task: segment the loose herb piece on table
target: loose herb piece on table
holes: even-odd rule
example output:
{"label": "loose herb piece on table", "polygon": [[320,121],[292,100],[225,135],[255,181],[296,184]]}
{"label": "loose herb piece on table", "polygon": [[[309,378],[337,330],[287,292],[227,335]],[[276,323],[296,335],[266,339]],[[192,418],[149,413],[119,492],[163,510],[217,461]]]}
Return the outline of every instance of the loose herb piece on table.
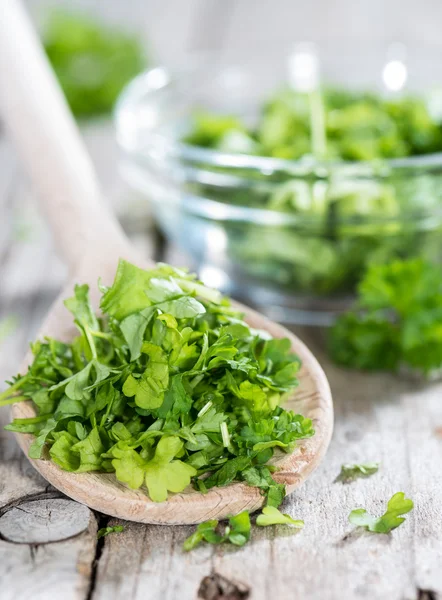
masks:
{"label": "loose herb piece on table", "polygon": [[118,525],[114,526],[110,526],[103,528],[99,529],[97,533],[97,539],[99,539],[113,533],[119,533],[123,532],[124,528],[124,526]]}
{"label": "loose herb piece on table", "polygon": [[426,375],[442,367],[442,271],[427,261],[417,260],[397,261],[384,265],[373,265],[369,269],[358,287],[359,297],[353,309],[339,317],[330,332],[329,345],[330,354],[335,361],[341,364],[356,368],[371,370],[388,370],[395,371],[404,366]]}
{"label": "loose herb piece on table", "polygon": [[366,478],[374,474],[378,471],[379,467],[379,463],[373,463],[349,464],[345,464],[341,466],[341,471],[335,481],[336,482],[349,483],[353,481],[358,478]]}
{"label": "loose herb piece on table", "polygon": [[63,469],[75,473],[91,471],[114,472],[118,480],[135,489],[145,486],[152,501],[166,501],[169,492],[182,492],[190,483],[201,492],[239,480],[261,489],[269,504],[279,506],[286,489],[271,478],[272,467],[267,464],[275,451],[292,452],[297,440],[313,435],[312,420],[283,409],[280,405],[298,384],[299,359],[291,353],[289,339],[270,339],[266,333],[253,330],[217,291],[207,288],[186,272],[163,264],[148,272],[124,261],[120,261],[113,286],[102,289],[101,316],[96,316],[89,302],[87,285],[76,286],[74,296],[64,303],[72,314],[80,335],[67,344],[50,338],[32,344],[34,360],[26,374],[15,377],[8,390],[0,395],[0,404],[32,399],[38,415],[29,419],[15,419],[6,429],[36,435],[28,454],[35,459],[43,458],[47,450],[53,462]]}
{"label": "loose herb piece on table", "polygon": [[266,526],[279,524],[288,525],[298,528],[304,528],[304,520],[297,520],[293,519],[290,515],[282,513],[276,508],[272,506],[267,506],[262,509],[262,514],[258,515],[255,523],[259,526]]}
{"label": "loose herb piece on table", "polygon": [[[186,539],[183,545],[184,550],[189,551],[193,549],[203,541],[213,544],[220,544],[225,542],[229,542],[238,546],[242,546],[250,539],[251,531],[250,516],[247,510],[230,518],[223,531],[220,527],[218,520],[207,521],[198,525],[196,531]],[[298,528],[304,527],[304,521],[300,520],[295,520],[287,514],[283,514],[276,507],[268,505],[262,509],[262,513],[256,518],[256,525],[261,526],[267,526],[279,524],[287,525]]]}
{"label": "loose herb piece on table", "polygon": [[251,531],[250,517],[248,511],[244,511],[233,517],[229,518],[228,523],[222,530],[218,520],[212,520],[199,524],[195,532],[184,541],[183,548],[186,551],[190,551],[204,541],[213,544],[219,544],[227,542],[237,546],[243,546],[250,538],[250,529]]}
{"label": "loose herb piece on table", "polygon": [[96,116],[110,112],[119,94],[125,85],[146,66],[143,48],[135,37],[95,20],[88,15],[57,10],[51,16],[44,34],[44,44],[46,52],[58,78],[74,116],[81,117]]}
{"label": "loose herb piece on table", "polygon": [[353,524],[364,528],[368,531],[379,533],[388,533],[402,524],[406,520],[401,515],[408,513],[414,508],[413,500],[405,498],[404,492],[398,492],[392,496],[388,503],[386,512],[379,518],[374,517],[367,513],[365,509],[361,508],[353,510],[349,516],[349,521]]}

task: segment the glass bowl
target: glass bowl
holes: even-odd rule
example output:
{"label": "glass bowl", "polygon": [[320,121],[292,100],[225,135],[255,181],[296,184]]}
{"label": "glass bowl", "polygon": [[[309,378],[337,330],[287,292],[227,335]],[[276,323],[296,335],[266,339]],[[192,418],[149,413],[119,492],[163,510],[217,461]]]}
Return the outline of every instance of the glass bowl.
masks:
{"label": "glass bowl", "polygon": [[[292,160],[226,152],[193,146],[183,142],[196,108],[237,115],[251,124],[256,118],[260,107],[270,94],[287,84],[289,52],[273,53],[257,49],[248,56],[236,57],[236,64],[206,56],[186,57],[185,66],[169,69],[157,67],[137,77],[122,94],[116,109],[117,138],[122,151],[122,170],[128,181],[144,193],[151,205],[155,219],[169,240],[190,254],[202,279],[266,313],[273,318],[288,323],[327,324],[352,301],[357,285],[368,264],[399,258],[422,256],[440,264],[442,257],[442,153],[407,158],[368,162],[320,161],[310,157]],[[322,79],[329,84],[393,94],[398,82],[385,80],[390,65],[398,62],[391,47],[350,50],[325,47],[317,51]],[[424,93],[442,81],[441,52],[406,53],[401,49],[401,87],[407,80],[406,89]]]}

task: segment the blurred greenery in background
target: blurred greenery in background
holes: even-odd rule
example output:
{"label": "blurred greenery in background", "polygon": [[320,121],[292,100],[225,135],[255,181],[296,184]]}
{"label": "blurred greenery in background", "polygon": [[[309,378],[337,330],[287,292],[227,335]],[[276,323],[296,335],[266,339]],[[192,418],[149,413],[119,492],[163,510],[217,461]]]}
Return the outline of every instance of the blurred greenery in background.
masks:
{"label": "blurred greenery in background", "polygon": [[58,78],[72,111],[77,118],[99,116],[110,112],[119,94],[125,85],[147,65],[144,49],[140,41],[135,36],[98,21],[86,14],[56,10],[50,14],[43,36],[45,50]]}

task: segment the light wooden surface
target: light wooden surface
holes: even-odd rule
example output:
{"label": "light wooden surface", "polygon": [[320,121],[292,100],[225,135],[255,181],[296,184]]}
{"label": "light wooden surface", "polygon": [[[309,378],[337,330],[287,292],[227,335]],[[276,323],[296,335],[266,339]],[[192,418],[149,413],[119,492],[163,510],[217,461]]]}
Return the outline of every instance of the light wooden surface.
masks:
{"label": "light wooden surface", "polygon": [[[296,534],[279,528],[253,529],[253,541],[243,549],[202,547],[187,555],[182,552],[181,543],[194,528],[186,526],[169,527],[126,523],[124,532],[96,540],[96,528],[117,522],[88,511],[89,521],[83,518],[84,531],[71,538],[48,543],[26,544],[8,541],[2,532],[1,516],[15,506],[35,515],[27,517],[30,543],[36,541],[32,519],[51,512],[51,500],[61,497],[30,467],[10,433],[0,432],[0,598],[4,600],[47,599],[100,600],[194,600],[201,589],[203,599],[223,598],[213,590],[225,589],[224,598],[245,598],[246,589],[253,600],[433,600],[442,598],[442,383],[423,386],[386,375],[370,375],[349,372],[331,365],[322,351],[319,336],[313,332],[297,331],[319,358],[329,378],[335,401],[335,433],[325,461],[306,483],[285,502],[284,511],[305,520],[305,528]],[[65,278],[65,269],[54,253],[49,236],[34,206],[28,186],[7,143],[0,141],[0,320],[15,315],[18,327],[0,343],[0,380],[11,376]],[[341,24],[344,13],[357,19],[359,35],[371,24],[377,27],[376,34],[396,24],[397,39],[407,34],[416,40],[438,41],[441,3],[428,1],[418,3],[376,2],[312,2],[303,5],[304,22],[286,8],[291,2],[260,3],[238,0],[224,39],[230,44],[243,43],[246,36],[261,38],[269,32],[277,39],[281,26],[287,40],[293,27],[299,32],[306,23],[308,34],[317,18],[322,32],[327,28],[335,36],[350,24]],[[125,215],[124,222],[137,225],[136,241],[149,257],[154,253],[153,238],[142,235],[150,229],[144,205],[118,181],[114,165],[116,153],[107,126],[97,124],[84,131],[108,199]],[[170,2],[155,3],[155,19],[149,24],[166,55],[212,36],[192,19],[192,2],[175,2],[175,13]],[[350,510],[361,505],[379,515],[389,497],[400,489],[413,499],[416,507],[401,527],[387,537],[373,534],[354,535],[347,519]],[[343,462],[381,461],[380,472],[371,478],[346,485],[333,482]],[[129,15],[135,2],[105,1],[94,6],[125,6]],[[59,521],[48,520],[48,537],[59,534]],[[175,250],[166,259],[185,265],[186,257]],[[168,42],[165,30],[172,31],[175,20],[183,26]],[[278,4],[286,11],[277,22],[274,12]],[[8,420],[8,409],[0,409],[2,423]],[[152,11],[153,2],[139,3]],[[215,15],[212,0],[204,0]],[[128,207],[137,218],[127,219]]]}

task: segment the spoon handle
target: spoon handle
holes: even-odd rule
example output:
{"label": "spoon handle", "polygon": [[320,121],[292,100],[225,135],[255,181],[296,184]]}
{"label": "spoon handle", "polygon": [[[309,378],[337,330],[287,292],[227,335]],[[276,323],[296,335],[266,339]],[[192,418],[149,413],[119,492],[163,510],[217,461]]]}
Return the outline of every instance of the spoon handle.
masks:
{"label": "spoon handle", "polygon": [[108,246],[110,240],[123,248],[126,244],[124,235],[103,201],[95,171],[72,115],[31,23],[19,0],[5,0],[2,4],[0,24],[0,111],[22,161],[31,178],[46,214],[58,247],[71,267],[76,266],[87,254],[100,252],[100,248]]}

